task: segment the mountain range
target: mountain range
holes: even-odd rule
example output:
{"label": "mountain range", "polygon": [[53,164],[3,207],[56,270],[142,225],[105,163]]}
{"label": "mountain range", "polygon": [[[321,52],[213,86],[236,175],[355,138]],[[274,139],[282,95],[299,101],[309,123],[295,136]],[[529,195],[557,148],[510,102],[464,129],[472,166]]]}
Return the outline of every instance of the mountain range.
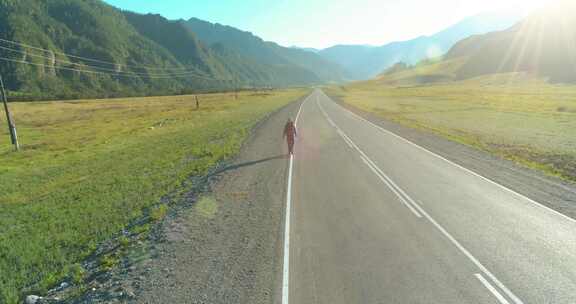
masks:
{"label": "mountain range", "polygon": [[549,6],[531,15],[508,30],[470,37],[458,43],[447,53],[446,60],[465,58],[464,62],[454,75],[458,79],[465,79],[488,74],[516,72],[523,72],[547,79],[552,82],[576,82],[576,3],[569,1]]}
{"label": "mountain range", "polygon": [[347,72],[337,64],[323,58],[310,50],[291,47],[283,47],[273,42],[267,42],[249,32],[242,31],[232,27],[212,23],[195,18],[191,18],[185,24],[188,28],[196,34],[198,38],[209,46],[220,45],[236,52],[254,61],[274,66],[295,66],[312,73],[314,77],[324,82],[337,81],[342,81],[348,77]]}
{"label": "mountain range", "polygon": [[521,79],[527,76],[543,79],[553,83],[576,83],[576,4],[571,1],[567,1],[551,5],[535,12],[508,29],[469,37],[460,41],[454,45],[440,61],[430,62],[412,66],[395,66],[379,76],[378,82],[397,85],[401,84],[410,85],[463,80],[485,76],[508,75],[509,77],[493,79]]}
{"label": "mountain range", "polygon": [[402,62],[413,65],[424,59],[442,56],[457,42],[470,36],[505,29],[513,25],[521,18],[520,14],[509,12],[499,12],[481,14],[467,18],[458,23],[430,36],[422,36],[411,40],[389,43],[382,46],[350,45],[339,45],[322,50],[318,53],[323,57],[340,65],[348,70],[352,78],[360,80],[372,78],[398,62]]}
{"label": "mountain range", "polygon": [[274,87],[307,85],[345,80],[345,72],[338,65],[323,59],[316,54],[302,50],[283,47],[263,40],[247,32],[198,20],[169,20],[159,15],[143,15],[117,9],[99,0],[0,0],[0,71],[12,99],[80,98],[159,94],[175,94],[211,90],[218,90],[240,86]]}
{"label": "mountain range", "polygon": [[[520,18],[512,13],[484,14],[468,18],[436,34],[401,42],[394,42],[378,47],[362,45],[341,45],[322,50],[283,46],[262,39],[251,33],[228,26],[192,18],[188,20],[169,20],[157,14],[139,14],[118,9],[99,0],[0,0],[0,71],[12,100],[21,99],[81,98],[175,94],[231,89],[239,87],[273,87],[304,86],[371,78],[400,62],[395,68],[402,70],[424,59],[443,55],[456,44],[445,57],[449,59],[466,55],[471,58],[459,72],[458,77],[467,77],[479,73],[480,67],[488,69],[491,65],[484,65],[482,55],[488,48],[497,56],[502,56],[494,45],[499,38],[515,35],[505,31],[484,36],[477,35],[508,28]],[[533,26],[527,23],[523,26],[518,25],[510,31],[522,34],[522,28]],[[550,35],[545,42],[554,44],[554,35]],[[509,65],[498,68],[510,69]]]}

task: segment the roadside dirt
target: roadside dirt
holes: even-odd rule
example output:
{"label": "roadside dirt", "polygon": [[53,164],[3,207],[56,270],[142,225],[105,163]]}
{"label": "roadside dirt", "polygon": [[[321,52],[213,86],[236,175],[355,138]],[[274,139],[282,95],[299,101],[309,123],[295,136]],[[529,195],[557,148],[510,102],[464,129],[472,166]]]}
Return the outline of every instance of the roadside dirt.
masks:
{"label": "roadside dirt", "polygon": [[[109,273],[97,273],[87,286],[89,291],[69,303],[228,303],[241,304],[280,303],[284,206],[287,168],[286,148],[281,135],[288,116],[294,118],[300,104],[300,100],[271,115],[260,123],[246,142],[238,156],[209,176],[206,189],[200,192],[196,189],[190,189],[175,209],[154,231],[148,241],[138,242],[138,248],[132,250],[118,268]],[[576,185],[543,174],[468,146],[453,142],[433,134],[405,127],[339,102],[344,106],[359,115],[423,147],[496,182],[576,219]]]}
{"label": "roadside dirt", "polygon": [[[161,203],[171,206],[165,218],[150,229],[150,233],[141,234],[124,232],[116,238],[100,246],[96,255],[83,263],[87,277],[81,285],[64,283],[37,303],[85,304],[90,303],[182,303],[239,304],[280,303],[284,208],[288,159],[287,148],[282,136],[284,125],[289,117],[294,118],[304,97],[271,114],[258,123],[236,157],[214,169],[208,176],[192,177],[177,199],[166,197]],[[103,256],[115,253],[122,256],[111,270],[103,271],[100,266]],[[121,237],[134,243],[127,248],[122,248]]]}
{"label": "roadside dirt", "polygon": [[263,121],[254,131],[235,160],[222,168],[210,177],[210,190],[204,193],[186,210],[181,211],[178,216],[165,221],[160,230],[160,242],[153,245],[153,258],[137,266],[145,272],[128,277],[118,285],[127,286],[134,294],[125,302],[139,303],[275,303],[280,282],[282,235],[287,161],[282,135],[283,126],[289,116],[294,116],[300,103],[296,102],[286,107]]}

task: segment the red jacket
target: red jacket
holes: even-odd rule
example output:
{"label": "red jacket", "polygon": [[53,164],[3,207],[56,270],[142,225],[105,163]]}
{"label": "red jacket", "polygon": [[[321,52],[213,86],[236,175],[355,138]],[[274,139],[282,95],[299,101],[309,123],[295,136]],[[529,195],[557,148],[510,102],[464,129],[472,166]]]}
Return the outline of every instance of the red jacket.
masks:
{"label": "red jacket", "polygon": [[288,138],[286,139],[293,141],[297,134],[296,128],[293,122],[291,121],[290,121],[286,123],[283,136],[286,137]]}

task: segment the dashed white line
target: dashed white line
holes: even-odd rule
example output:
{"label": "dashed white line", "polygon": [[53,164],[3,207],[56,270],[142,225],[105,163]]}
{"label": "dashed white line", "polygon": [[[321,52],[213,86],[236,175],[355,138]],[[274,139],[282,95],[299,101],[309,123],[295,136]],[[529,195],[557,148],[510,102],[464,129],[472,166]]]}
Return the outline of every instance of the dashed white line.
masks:
{"label": "dashed white line", "polygon": [[[524,304],[521,300],[489,271],[485,266],[481,263],[458,241],[442,226],[417,203],[400,187],[375,164],[334,122],[334,125],[338,132],[346,141],[350,141],[355,148],[360,154],[362,159],[379,178],[399,197],[401,202],[404,204],[419,217],[422,215],[430,222],[457,248],[490,279],[516,304]],[[318,100],[317,104],[323,114],[326,118],[330,118]],[[413,206],[417,211],[412,210]],[[505,302],[501,303],[508,303],[504,297]]]}
{"label": "dashed white line", "polygon": [[458,241],[442,226],[419,205],[420,204],[415,203],[415,205],[422,214],[452,243],[474,264],[489,278],[501,289],[517,304],[522,304],[523,302],[510,290],[499,280],[477,259]]}
{"label": "dashed white line", "polygon": [[[370,121],[362,117],[340,105],[336,103],[337,107],[338,106],[354,117],[378,129],[383,132],[401,140],[425,152],[451,164],[452,165],[465,171],[475,176],[500,188],[517,196],[522,198],[535,205],[559,216],[571,222],[576,223],[576,219],[570,217],[564,214],[542,204],[530,198],[511,189],[477,173],[456,163],[409,140]],[[328,96],[322,92],[322,94],[328,98]]]}
{"label": "dashed white line", "polygon": [[348,146],[356,150],[360,154],[363,161],[379,178],[383,182],[389,187],[398,198],[402,204],[404,204],[416,217],[421,218],[421,214],[411,205],[410,201],[407,201],[402,195],[403,190],[398,191],[389,183],[393,183],[378,167],[348,136],[333,122],[322,107],[317,100],[317,104],[319,107],[323,115],[334,127],[337,131],[337,133],[341,136]]}

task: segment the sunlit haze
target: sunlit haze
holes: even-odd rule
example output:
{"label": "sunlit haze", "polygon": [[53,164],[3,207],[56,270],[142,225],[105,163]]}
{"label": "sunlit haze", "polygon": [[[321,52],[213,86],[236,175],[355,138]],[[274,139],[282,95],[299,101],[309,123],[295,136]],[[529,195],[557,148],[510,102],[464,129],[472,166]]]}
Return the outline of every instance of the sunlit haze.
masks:
{"label": "sunlit haze", "polygon": [[105,0],[110,4],[126,9],[142,13],[157,13],[171,19],[186,19],[193,17],[229,25],[252,32],[266,40],[274,41],[286,46],[296,45],[303,47],[323,48],[338,44],[363,44],[380,45],[390,41],[410,39],[422,35],[431,34],[459,21],[463,18],[480,13],[507,10],[522,14],[550,1],[542,0],[439,0],[435,1],[407,0],[286,0],[273,1],[265,0],[218,0],[204,1],[170,0],[163,1],[149,0]]}
{"label": "sunlit haze", "polygon": [[576,0],[0,0],[0,304],[91,303],[214,303],[253,304],[476,303],[510,304],[537,303],[576,304]]}

